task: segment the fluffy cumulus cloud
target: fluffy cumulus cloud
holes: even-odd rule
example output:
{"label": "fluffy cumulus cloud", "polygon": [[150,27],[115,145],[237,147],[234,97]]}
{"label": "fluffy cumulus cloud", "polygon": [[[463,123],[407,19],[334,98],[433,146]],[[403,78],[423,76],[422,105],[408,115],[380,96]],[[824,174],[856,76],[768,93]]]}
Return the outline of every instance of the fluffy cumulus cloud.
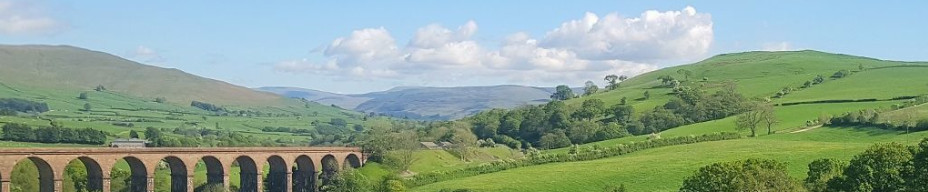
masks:
{"label": "fluffy cumulus cloud", "polygon": [[7,0],[0,0],[0,33],[8,35],[46,35],[56,33],[66,28],[65,24],[45,14],[43,10],[29,1]]}
{"label": "fluffy cumulus cloud", "polygon": [[473,39],[478,30],[477,22],[471,21],[452,29],[436,24],[420,27],[405,45],[398,44],[393,36],[384,27],[356,30],[347,36],[333,40],[322,52],[323,60],[300,59],[279,62],[275,67],[278,71],[299,73],[303,72],[324,74],[343,77],[385,78],[404,79],[410,78],[429,79],[437,74],[460,77],[487,78],[504,78],[510,83],[524,83],[536,85],[548,85],[564,83],[575,84],[592,79],[598,79],[608,74],[634,75],[658,69],[656,63],[663,61],[695,58],[705,54],[713,42],[713,32],[711,16],[705,13],[699,13],[691,6],[678,11],[647,11],[636,17],[626,18],[615,12],[601,16],[587,12],[582,18],[565,22],[542,37],[536,38],[524,33],[510,34],[495,46],[485,47]]}

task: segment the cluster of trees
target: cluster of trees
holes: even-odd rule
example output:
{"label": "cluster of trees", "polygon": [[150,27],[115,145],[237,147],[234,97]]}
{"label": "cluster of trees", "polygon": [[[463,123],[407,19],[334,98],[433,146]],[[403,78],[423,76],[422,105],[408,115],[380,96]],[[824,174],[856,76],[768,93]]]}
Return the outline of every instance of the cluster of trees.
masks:
{"label": "cluster of trees", "polygon": [[226,112],[227,110],[225,108],[214,105],[209,103],[197,101],[192,101],[190,105],[193,107],[194,107],[208,111],[215,112]]}
{"label": "cluster of trees", "polygon": [[229,147],[280,146],[281,144],[272,140],[262,139],[232,131],[215,130],[202,128],[201,129],[181,128],[176,128],[168,131],[180,136],[175,136],[164,134],[165,130],[148,126],[143,133],[149,142],[149,146],[156,147]]}
{"label": "cluster of trees", "polygon": [[0,109],[4,109],[26,113],[31,112],[36,112],[41,113],[49,111],[49,107],[46,103],[36,102],[23,99],[15,98],[0,98]]}
{"label": "cluster of trees", "polygon": [[464,120],[473,124],[473,131],[479,139],[491,139],[514,148],[522,147],[557,148],[566,146],[622,137],[631,134],[638,135],[655,133],[683,125],[719,119],[738,114],[757,108],[736,92],[732,84],[728,88],[709,94],[697,88],[676,85],[675,97],[663,105],[642,113],[636,113],[633,106],[622,103],[608,107],[599,99],[587,99],[577,108],[571,108],[561,101],[556,100],[543,105],[529,106],[511,110],[496,109],[479,113]]}
{"label": "cluster of trees", "polygon": [[742,161],[718,163],[703,167],[684,181],[683,186],[679,191],[810,191],[814,192],[827,191],[928,191],[928,137],[915,146],[907,146],[895,143],[877,144],[857,155],[848,162],[834,159],[819,159],[810,163],[807,178],[800,182],[791,180],[787,173],[785,164],[774,160],[751,159]]}
{"label": "cluster of trees", "polygon": [[918,119],[913,115],[911,115],[907,118],[905,118],[898,122],[886,121],[881,120],[880,113],[874,110],[861,110],[856,112],[849,112],[839,116],[835,116],[827,119],[821,123],[826,125],[847,126],[869,126],[901,131],[912,132],[928,130],[928,119]]}
{"label": "cluster of trees", "polygon": [[802,88],[808,88],[814,85],[817,85],[823,83],[825,80],[824,76],[820,75],[817,75],[813,80],[807,81],[803,84]]}
{"label": "cluster of trees", "polygon": [[577,110],[570,110],[563,101],[552,101],[545,105],[529,106],[512,110],[496,109],[480,113],[464,120],[473,125],[472,131],[480,139],[490,139],[514,148],[537,146],[543,148],[554,148],[565,147],[575,143],[583,143],[620,137],[626,135],[626,131],[614,123],[604,122],[599,121],[607,110],[601,100],[591,99],[584,102],[582,107]]}
{"label": "cluster of trees", "polygon": [[106,134],[101,131],[89,128],[79,129],[65,128],[53,123],[53,126],[36,128],[34,129],[29,125],[14,123],[4,124],[2,128],[2,139],[9,141],[31,142],[52,143],[66,143],[89,144],[95,144],[97,145],[106,143]]}

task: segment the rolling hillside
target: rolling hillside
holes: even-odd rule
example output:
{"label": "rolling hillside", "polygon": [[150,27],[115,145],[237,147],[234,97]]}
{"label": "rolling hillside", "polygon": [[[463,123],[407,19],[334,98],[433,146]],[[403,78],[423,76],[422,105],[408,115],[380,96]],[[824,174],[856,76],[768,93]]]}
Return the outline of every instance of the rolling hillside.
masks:
{"label": "rolling hillside", "polygon": [[398,87],[385,91],[351,95],[344,95],[308,89],[279,87],[266,87],[257,89],[279,94],[289,97],[297,97],[328,105],[334,105],[367,113],[371,112],[396,117],[407,117],[412,119],[431,120],[445,120],[462,118],[486,110],[496,108],[512,108],[525,105],[539,104],[547,102],[554,89],[546,88],[511,85],[502,85],[498,86],[452,87]]}
{"label": "rolling hillside", "polygon": [[281,105],[283,99],[276,95],[257,91],[223,82],[194,75],[175,69],[169,69],[141,64],[105,53],[68,46],[55,46],[33,45],[18,46],[2,45],[0,51],[0,80],[6,87],[15,89],[22,88],[79,91],[91,90],[101,84],[108,90],[138,97],[153,99],[159,97],[165,98],[170,102],[187,105],[194,100],[227,105]]}
{"label": "rolling hillside", "polygon": [[[307,136],[284,132],[267,132],[262,129],[269,127],[313,130],[316,122],[329,122],[333,119],[342,119],[353,125],[362,125],[360,113],[288,98],[186,73],[176,69],[166,69],[137,63],[108,54],[69,46],[52,46],[30,45],[26,46],[0,46],[0,98],[14,98],[46,103],[50,111],[42,113],[22,113],[11,116],[0,116],[0,124],[19,123],[37,127],[48,127],[54,123],[67,128],[91,128],[105,132],[109,139],[129,137],[130,131],[141,132],[150,127],[166,130],[191,129],[207,129],[237,132],[258,140],[290,145],[306,145],[311,138]],[[192,101],[208,102],[226,110],[219,112],[208,111],[190,106]],[[0,146],[48,146],[48,144],[0,141]],[[106,90],[93,90],[99,85],[105,86]],[[156,102],[156,98],[165,98],[166,102]],[[217,143],[203,143],[204,147]]]}
{"label": "rolling hillside", "polygon": [[[928,136],[927,131],[910,133],[873,127],[809,126],[808,122],[823,116],[834,116],[861,110],[882,110],[880,117],[885,121],[897,121],[901,119],[925,119],[925,104],[897,110],[893,107],[913,99],[898,99],[928,94],[928,63],[888,61],[869,58],[812,51],[792,51],[787,52],[751,52],[719,55],[694,64],[671,67],[640,75],[621,83],[621,88],[587,97],[568,100],[569,105],[578,106],[586,99],[601,99],[610,106],[619,102],[624,97],[640,113],[661,105],[673,97],[670,86],[663,86],[658,77],[668,75],[680,80],[680,85],[698,87],[709,92],[724,88],[727,82],[735,83],[738,91],[750,98],[768,99],[775,104],[804,103],[795,105],[775,106],[775,113],[780,122],[773,127],[774,134],[767,135],[765,129],[759,137],[656,148],[620,156],[580,162],[556,163],[518,168],[492,173],[443,181],[414,188],[413,191],[437,191],[443,189],[473,189],[477,191],[599,191],[606,187],[624,184],[631,191],[677,191],[683,180],[700,167],[717,162],[739,160],[752,157],[778,160],[787,163],[790,176],[797,180],[805,178],[808,163],[818,158],[835,158],[846,160],[875,143],[890,142],[913,144]],[[662,138],[680,137],[719,132],[738,132],[747,135],[747,130],[736,129],[734,116],[722,119],[678,127],[659,133]],[[647,140],[649,136],[643,135],[583,144],[580,148],[608,147]],[[806,87],[804,82],[811,81],[818,75],[824,76],[824,82]],[[831,78],[832,74],[845,69],[851,74],[840,78]],[[548,150],[544,153],[568,153],[568,148]],[[692,72],[689,78],[678,72],[681,68]],[[778,97],[774,96],[788,87],[789,93]],[[650,92],[651,99],[643,99],[644,92]]]}

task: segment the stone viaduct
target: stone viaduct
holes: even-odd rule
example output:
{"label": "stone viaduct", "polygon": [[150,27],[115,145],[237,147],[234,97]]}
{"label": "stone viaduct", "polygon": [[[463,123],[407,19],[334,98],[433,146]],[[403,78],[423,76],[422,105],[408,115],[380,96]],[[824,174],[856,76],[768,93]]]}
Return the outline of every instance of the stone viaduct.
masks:
{"label": "stone viaduct", "polygon": [[[266,148],[24,148],[16,149],[12,148],[0,149],[0,192],[9,192],[14,165],[22,161],[31,161],[38,167],[40,192],[61,192],[66,167],[72,160],[80,161],[87,169],[87,191],[110,192],[111,180],[111,170],[119,160],[124,160],[129,164],[130,178],[128,185],[131,192],[154,192],[154,174],[157,166],[166,166],[170,172],[171,192],[192,192],[194,188],[194,171],[198,162],[202,161],[206,166],[207,183],[220,184],[229,187],[229,177],[233,164],[240,168],[240,191],[246,192],[269,191],[301,192],[316,191],[319,180],[325,180],[341,168],[348,166],[358,168],[364,163],[364,158],[359,148],[341,147],[270,147]],[[265,174],[265,164],[269,168]]]}

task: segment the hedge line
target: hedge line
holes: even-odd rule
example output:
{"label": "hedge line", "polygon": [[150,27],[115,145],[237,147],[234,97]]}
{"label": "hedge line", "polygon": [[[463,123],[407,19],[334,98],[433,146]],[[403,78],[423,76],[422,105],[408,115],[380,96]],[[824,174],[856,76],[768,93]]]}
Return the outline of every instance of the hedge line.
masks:
{"label": "hedge line", "polygon": [[786,106],[806,104],[812,104],[835,103],[841,103],[864,102],[869,102],[884,101],[907,100],[920,97],[918,96],[897,96],[899,97],[894,97],[890,99],[884,99],[882,100],[873,98],[859,99],[842,99],[826,100],[808,101],[794,102],[782,103],[776,105],[778,106]]}
{"label": "hedge line", "polygon": [[503,160],[471,167],[439,172],[424,173],[416,175],[405,182],[408,186],[413,187],[459,178],[468,177],[477,175],[497,172],[515,168],[553,163],[571,162],[592,160],[618,156],[642,150],[668,146],[690,144],[704,142],[737,139],[742,137],[740,133],[724,132],[719,133],[714,133],[697,136],[689,136],[661,139],[656,139],[639,142],[634,142],[627,144],[620,144],[614,147],[606,147],[585,151],[579,151],[574,154],[534,154],[529,156],[529,158],[514,160]]}

